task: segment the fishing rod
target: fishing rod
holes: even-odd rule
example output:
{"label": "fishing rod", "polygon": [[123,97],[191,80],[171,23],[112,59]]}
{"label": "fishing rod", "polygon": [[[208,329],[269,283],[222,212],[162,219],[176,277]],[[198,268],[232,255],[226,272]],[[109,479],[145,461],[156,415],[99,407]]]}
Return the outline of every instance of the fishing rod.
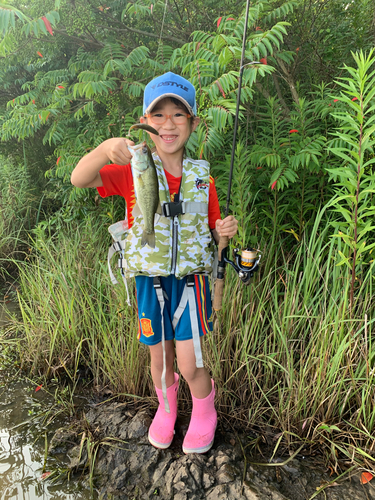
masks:
{"label": "fishing rod", "polygon": [[[215,284],[213,307],[215,311],[221,310],[224,287],[225,271],[225,267],[227,263],[233,267],[244,284],[248,285],[252,276],[259,268],[259,263],[262,255],[256,250],[250,247],[242,250],[238,249],[234,249],[234,262],[228,258],[229,237],[225,236],[220,236],[218,248],[218,261],[217,277]],[[226,202],[225,218],[228,216],[229,210],[234,164],[235,151],[239,112],[242,84],[242,79],[245,66],[262,64],[256,60],[244,65],[245,57],[246,40],[248,21],[250,0],[247,0],[244,31],[243,36],[238,89],[232,148],[228,187]]]}

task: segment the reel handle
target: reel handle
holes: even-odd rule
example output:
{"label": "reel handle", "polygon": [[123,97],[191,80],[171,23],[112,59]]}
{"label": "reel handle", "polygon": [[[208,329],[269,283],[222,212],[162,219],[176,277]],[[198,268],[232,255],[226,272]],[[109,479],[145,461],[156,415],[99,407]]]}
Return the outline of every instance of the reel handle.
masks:
{"label": "reel handle", "polygon": [[218,276],[215,282],[214,294],[213,307],[215,311],[219,311],[222,307],[222,303],[224,288],[225,271],[222,256],[222,251],[229,246],[229,238],[226,236],[220,236],[218,248],[218,257],[219,263],[218,272]]}

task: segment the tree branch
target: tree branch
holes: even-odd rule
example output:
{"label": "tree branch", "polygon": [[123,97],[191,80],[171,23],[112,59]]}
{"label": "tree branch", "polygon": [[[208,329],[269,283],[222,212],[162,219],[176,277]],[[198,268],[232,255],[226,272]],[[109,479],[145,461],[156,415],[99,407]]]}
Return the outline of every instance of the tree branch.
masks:
{"label": "tree branch", "polygon": [[282,94],[280,85],[279,84],[277,76],[275,73],[272,73],[272,76],[277,94],[281,105],[282,105],[283,110],[283,114],[286,118],[290,116],[290,110],[285,101]]}
{"label": "tree branch", "polygon": [[284,63],[280,58],[276,57],[278,63],[281,69],[285,76],[285,80],[286,80],[288,84],[294,101],[298,104],[299,102],[299,96],[296,90],[296,89],[293,76],[291,72],[289,72],[285,64]]}

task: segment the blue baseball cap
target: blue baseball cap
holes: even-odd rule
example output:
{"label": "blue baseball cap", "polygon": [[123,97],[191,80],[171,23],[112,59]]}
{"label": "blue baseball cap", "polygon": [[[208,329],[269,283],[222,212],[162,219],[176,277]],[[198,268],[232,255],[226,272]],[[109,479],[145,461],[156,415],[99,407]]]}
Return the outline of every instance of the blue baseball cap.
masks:
{"label": "blue baseball cap", "polygon": [[143,109],[143,113],[144,115],[150,112],[156,104],[158,102],[164,98],[169,97],[173,97],[181,101],[185,105],[192,116],[196,116],[196,103],[195,96],[196,94],[194,86],[186,79],[178,75],[171,72],[168,72],[154,79],[148,83],[144,90]]}

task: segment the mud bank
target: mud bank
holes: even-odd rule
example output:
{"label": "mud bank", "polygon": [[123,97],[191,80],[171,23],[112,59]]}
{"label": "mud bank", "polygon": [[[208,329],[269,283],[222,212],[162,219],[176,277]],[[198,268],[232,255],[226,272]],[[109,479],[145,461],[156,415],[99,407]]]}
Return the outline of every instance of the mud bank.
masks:
{"label": "mud bank", "polygon": [[[250,439],[246,436],[240,437],[234,433],[217,431],[213,448],[205,455],[185,455],[181,452],[183,436],[187,429],[188,421],[177,419],[175,438],[169,450],[158,450],[149,444],[147,434],[153,413],[147,410],[136,411],[123,403],[113,403],[94,407],[85,413],[82,423],[86,430],[58,429],[50,444],[50,454],[68,453],[71,469],[78,471],[89,467],[95,457],[93,469],[96,486],[101,500],[166,499],[183,500],[306,500],[311,498],[337,500],[375,500],[375,487],[370,483],[361,485],[359,471],[340,479],[330,476],[324,468],[303,457],[303,451],[295,458],[282,465],[289,457],[274,457],[272,466],[254,465],[254,462],[267,462],[271,457],[258,458],[248,453]],[[96,456],[89,457],[82,440],[82,436],[90,436],[90,443],[95,443]]]}

